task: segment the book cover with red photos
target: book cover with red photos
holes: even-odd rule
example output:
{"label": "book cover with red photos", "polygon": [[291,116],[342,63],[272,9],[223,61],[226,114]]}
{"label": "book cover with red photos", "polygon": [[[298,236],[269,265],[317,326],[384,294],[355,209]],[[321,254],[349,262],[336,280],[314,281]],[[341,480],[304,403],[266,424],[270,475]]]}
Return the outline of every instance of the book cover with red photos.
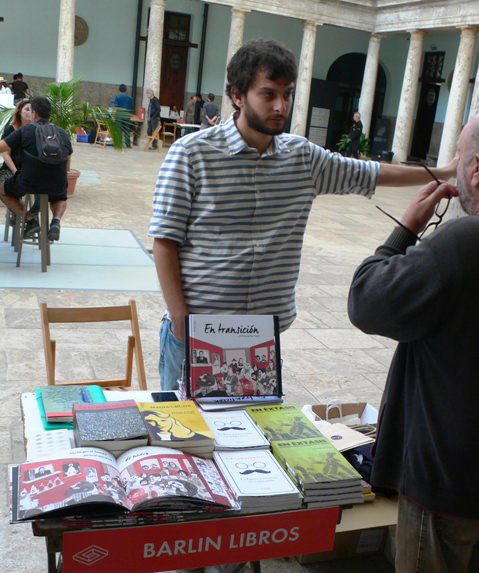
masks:
{"label": "book cover with red photos", "polygon": [[207,404],[224,405],[239,403],[245,405],[256,403],[276,403],[282,400],[282,389],[279,332],[278,317],[271,315],[207,315],[191,314],[186,319],[186,355],[184,384],[185,396],[198,402],[202,408]]}

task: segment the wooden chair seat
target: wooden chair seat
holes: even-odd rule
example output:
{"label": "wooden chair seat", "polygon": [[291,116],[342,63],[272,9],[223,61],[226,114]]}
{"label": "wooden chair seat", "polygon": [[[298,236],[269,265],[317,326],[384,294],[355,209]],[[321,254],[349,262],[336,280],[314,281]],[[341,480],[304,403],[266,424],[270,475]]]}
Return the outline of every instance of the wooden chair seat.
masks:
{"label": "wooden chair seat", "polygon": [[107,139],[111,140],[111,136],[106,124],[96,118],[96,122],[97,128],[94,143],[101,145],[105,147],[107,143]]}

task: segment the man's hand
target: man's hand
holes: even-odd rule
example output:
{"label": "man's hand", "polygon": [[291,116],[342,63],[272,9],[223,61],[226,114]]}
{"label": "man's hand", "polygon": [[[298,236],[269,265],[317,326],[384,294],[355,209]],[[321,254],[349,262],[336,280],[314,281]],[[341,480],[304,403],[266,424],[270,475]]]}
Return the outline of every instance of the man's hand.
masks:
{"label": "man's hand", "polygon": [[408,230],[417,235],[423,231],[427,224],[434,214],[434,211],[438,203],[443,199],[458,196],[457,188],[447,183],[443,183],[439,185],[434,180],[418,191],[408,207],[401,220],[401,222]]}
{"label": "man's hand", "polygon": [[175,338],[180,342],[185,342],[185,318],[186,314],[182,316],[174,316],[176,317],[170,316],[172,323],[172,331]]}

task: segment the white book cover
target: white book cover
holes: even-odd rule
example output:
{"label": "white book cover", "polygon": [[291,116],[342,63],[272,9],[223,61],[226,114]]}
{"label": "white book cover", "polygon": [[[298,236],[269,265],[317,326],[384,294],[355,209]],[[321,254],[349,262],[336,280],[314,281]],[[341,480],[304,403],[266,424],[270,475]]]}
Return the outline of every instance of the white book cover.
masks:
{"label": "white book cover", "polygon": [[302,502],[302,496],[298,489],[281,467],[269,450],[238,450],[236,451],[223,451],[213,452],[214,459],[239,501],[243,503],[248,499],[253,498],[258,501],[262,498],[276,497],[286,496],[298,500],[298,508]]}
{"label": "white book cover", "polygon": [[269,442],[261,430],[251,419],[245,410],[239,410],[231,412],[226,411],[202,412],[202,415],[213,433],[215,438],[215,450],[223,450],[255,448],[269,448]]}
{"label": "white book cover", "polygon": [[186,354],[185,385],[186,397],[202,402],[220,402],[241,401],[245,396],[251,401],[268,397],[276,401],[282,396],[279,336],[279,326],[278,317],[271,315],[215,315],[191,314],[186,319]]}

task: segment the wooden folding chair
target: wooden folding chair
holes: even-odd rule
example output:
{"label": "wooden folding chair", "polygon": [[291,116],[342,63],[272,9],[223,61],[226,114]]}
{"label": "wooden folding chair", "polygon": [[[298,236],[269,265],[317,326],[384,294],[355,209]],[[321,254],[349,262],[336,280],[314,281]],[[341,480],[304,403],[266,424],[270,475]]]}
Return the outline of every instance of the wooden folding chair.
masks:
{"label": "wooden folding chair", "polygon": [[163,131],[162,136],[163,140],[163,144],[166,144],[167,140],[169,140],[169,144],[171,144],[176,140],[176,136],[177,124],[178,123],[166,122],[163,125]]}
{"label": "wooden folding chair", "polygon": [[146,151],[150,149],[153,145],[153,142],[156,141],[157,143],[157,149],[159,150],[162,146],[162,141],[160,135],[160,133],[162,129],[162,125],[160,122],[153,132],[152,135],[148,136],[148,139],[144,149]]}
{"label": "wooden folding chair", "polygon": [[111,136],[106,124],[96,118],[96,122],[97,128],[94,143],[101,145],[105,147],[109,138],[111,143]]}
{"label": "wooden folding chair", "polygon": [[[140,334],[138,322],[136,303],[131,299],[127,305],[106,307],[49,308],[46,303],[40,304],[41,319],[48,385],[68,385],[77,384],[81,385],[94,384],[104,387],[132,387],[132,374],[133,360],[135,360],[138,385],[141,390],[147,389]],[[56,340],[51,339],[50,330],[50,324],[60,324],[110,322],[113,321],[129,321],[132,335],[128,335],[125,377],[121,379],[96,379],[64,381],[57,381],[55,377],[56,347]]]}

